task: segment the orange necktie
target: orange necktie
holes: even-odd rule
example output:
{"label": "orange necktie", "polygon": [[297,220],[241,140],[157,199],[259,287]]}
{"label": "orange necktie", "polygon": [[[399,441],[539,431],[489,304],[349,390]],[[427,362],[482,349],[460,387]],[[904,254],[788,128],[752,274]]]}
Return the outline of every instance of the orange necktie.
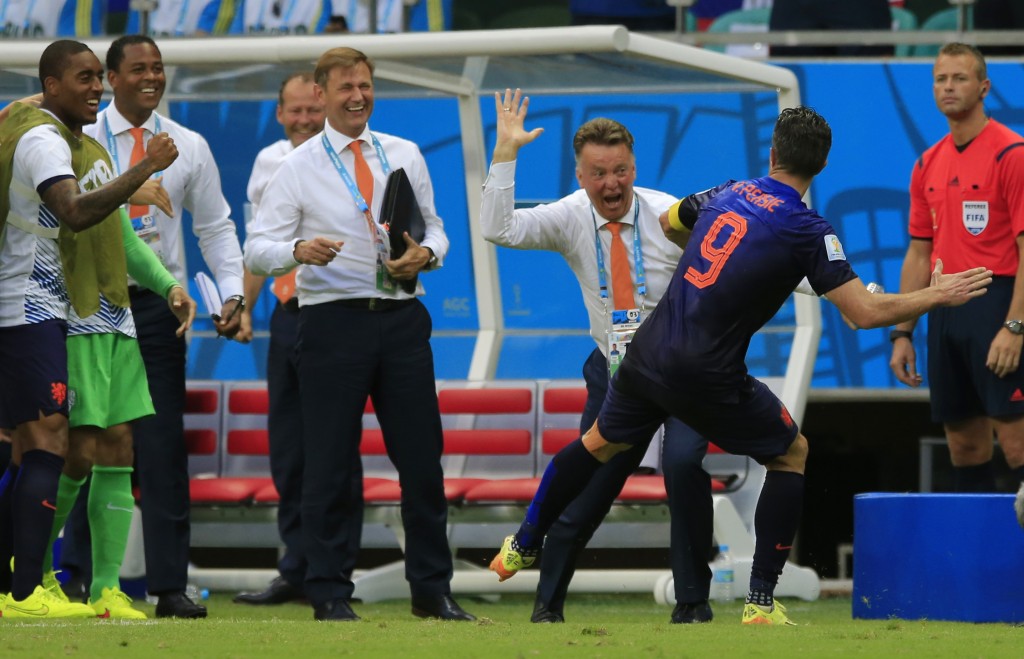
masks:
{"label": "orange necktie", "polygon": [[275,278],[271,288],[272,292],[282,304],[287,303],[295,295],[295,285],[297,268],[288,273]]}
{"label": "orange necktie", "polygon": [[354,155],[356,180],[357,186],[367,205],[372,210],[372,202],[374,183],[373,175],[361,151],[362,140],[356,140],[350,143],[349,147]]}
{"label": "orange necktie", "polygon": [[[134,143],[130,158],[130,162],[129,167],[134,166],[144,158],[146,154],[144,142],[144,130],[141,126],[128,129],[134,139]],[[139,205],[131,204],[129,210],[129,217],[134,218],[143,217],[149,213],[149,207],[146,205]]]}
{"label": "orange necktie", "polygon": [[611,233],[610,253],[611,257],[611,273],[614,308],[617,310],[630,309],[634,308],[633,285],[630,273],[627,251],[620,234],[622,226],[619,222],[609,222],[605,226]]}

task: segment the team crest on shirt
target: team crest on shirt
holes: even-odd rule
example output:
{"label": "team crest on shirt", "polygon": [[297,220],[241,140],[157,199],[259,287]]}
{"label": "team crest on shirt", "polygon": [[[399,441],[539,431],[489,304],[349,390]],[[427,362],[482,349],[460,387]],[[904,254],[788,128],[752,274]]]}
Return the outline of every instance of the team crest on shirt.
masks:
{"label": "team crest on shirt", "polygon": [[965,228],[971,235],[976,236],[983,232],[987,226],[989,221],[989,207],[987,201],[964,201],[962,207],[962,220]]}
{"label": "team crest on shirt", "polygon": [[829,261],[847,260],[841,244],[837,236],[833,234],[824,236],[824,238],[826,253]]}

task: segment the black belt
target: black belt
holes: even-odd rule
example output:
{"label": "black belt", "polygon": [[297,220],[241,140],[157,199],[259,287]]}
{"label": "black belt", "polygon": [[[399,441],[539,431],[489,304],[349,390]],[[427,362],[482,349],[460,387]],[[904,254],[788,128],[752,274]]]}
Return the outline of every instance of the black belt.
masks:
{"label": "black belt", "polygon": [[415,298],[405,299],[375,298],[351,298],[333,301],[332,303],[347,308],[383,312],[395,310],[409,305],[415,302]]}
{"label": "black belt", "polygon": [[299,303],[297,297],[293,296],[285,302],[281,303],[281,307],[286,311],[293,313],[298,313],[299,309]]}

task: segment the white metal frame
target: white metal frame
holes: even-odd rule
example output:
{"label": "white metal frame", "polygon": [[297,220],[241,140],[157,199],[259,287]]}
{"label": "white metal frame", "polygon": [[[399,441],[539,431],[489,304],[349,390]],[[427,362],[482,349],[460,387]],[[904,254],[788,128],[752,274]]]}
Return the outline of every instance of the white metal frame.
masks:
{"label": "white metal frame", "polygon": [[[746,60],[646,35],[632,33],[620,26],[586,26],[582,27],[378,35],[336,35],[185,39],[164,39],[158,43],[168,65],[181,66],[217,62],[223,65],[250,65],[282,63],[308,65],[329,47],[344,45],[360,49],[377,60],[376,77],[454,96],[458,101],[479,328],[467,379],[483,381],[494,377],[505,331],[495,247],[483,239],[479,221],[481,191],[487,167],[480,93],[489,58],[509,56],[619,53],[713,75],[777,91],[779,110],[801,103],[797,77],[789,70],[760,62]],[[812,296],[796,295],[795,300],[796,329],[786,371],[778,394],[799,424],[803,418],[821,330],[820,302]],[[47,42],[25,41],[0,41],[0,61],[5,69],[33,70]],[[440,72],[423,65],[408,64],[431,57],[466,57],[461,76]],[[655,597],[660,601],[672,588],[659,577]],[[102,57],[109,42],[93,40],[86,43]],[[798,594],[810,598],[817,597],[817,591],[809,586]],[[648,589],[649,573],[634,584]],[[459,575],[483,583],[485,576]],[[786,570],[805,571],[792,565]]]}

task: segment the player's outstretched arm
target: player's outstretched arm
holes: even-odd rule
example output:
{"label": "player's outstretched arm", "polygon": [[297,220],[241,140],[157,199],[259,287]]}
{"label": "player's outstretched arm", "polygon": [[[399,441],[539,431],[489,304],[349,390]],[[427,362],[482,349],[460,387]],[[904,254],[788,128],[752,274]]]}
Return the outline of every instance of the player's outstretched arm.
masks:
{"label": "player's outstretched arm", "polygon": [[883,327],[914,319],[938,306],[959,306],[974,298],[984,294],[992,279],[992,271],[982,267],[976,268],[953,274],[943,274],[941,260],[938,260],[932,275],[930,286],[916,291],[900,294],[871,294],[859,278],[851,280],[827,293],[827,299],[838,307],[843,314],[859,327],[864,328]]}

